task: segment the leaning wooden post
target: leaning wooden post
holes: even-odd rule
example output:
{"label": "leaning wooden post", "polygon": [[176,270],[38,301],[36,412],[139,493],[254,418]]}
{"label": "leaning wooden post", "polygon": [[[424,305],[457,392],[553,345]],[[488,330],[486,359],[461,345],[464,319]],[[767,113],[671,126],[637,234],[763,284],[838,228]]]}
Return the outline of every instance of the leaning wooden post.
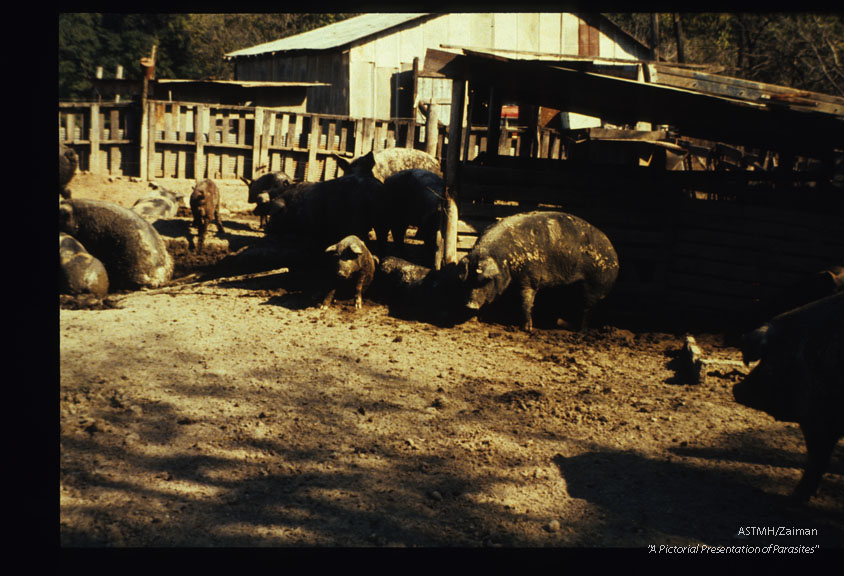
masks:
{"label": "leaning wooden post", "polygon": [[449,143],[446,162],[446,196],[445,200],[446,224],[444,233],[443,266],[457,263],[457,238],[458,216],[457,204],[458,184],[458,173],[464,116],[464,101],[466,93],[466,80],[453,80],[452,85],[451,111],[449,129]]}
{"label": "leaning wooden post", "polygon": [[439,123],[438,116],[437,105],[432,102],[429,105],[427,122],[426,125],[426,152],[430,155],[435,157],[437,151]]}

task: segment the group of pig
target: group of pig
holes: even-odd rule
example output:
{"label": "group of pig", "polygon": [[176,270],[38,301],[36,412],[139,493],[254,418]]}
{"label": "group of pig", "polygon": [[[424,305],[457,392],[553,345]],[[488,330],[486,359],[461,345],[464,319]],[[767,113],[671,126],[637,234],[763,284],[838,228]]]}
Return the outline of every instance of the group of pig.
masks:
{"label": "group of pig", "polygon": [[[434,264],[444,215],[445,188],[437,159],[417,150],[392,148],[351,161],[337,157],[343,176],[318,183],[295,182],[283,172],[272,172],[250,181],[248,198],[269,239],[290,240],[315,257],[329,273],[319,303],[329,307],[342,283],[353,289],[355,308],[362,309],[363,295],[377,275],[395,299],[420,309],[431,303],[440,312],[451,309],[473,314],[511,290],[519,296],[523,329],[533,330],[533,305],[537,293],[568,286],[567,298],[574,298],[577,316],[568,320],[579,329],[586,325],[589,310],[609,294],[618,276],[619,262],[615,249],[604,233],[575,215],[552,211],[537,211],[504,218],[485,231],[468,254],[452,267],[424,266],[387,253],[388,232],[392,234],[395,250],[405,256],[404,240],[408,227],[415,226],[424,244],[427,264]],[[744,362],[760,362],[733,390],[737,402],[768,413],[778,420],[799,422],[807,446],[808,460],[804,473],[792,496],[803,502],[815,494],[834,447],[844,431],[844,268],[834,268],[811,279],[809,292],[787,304],[795,308],[775,316],[744,337]],[[75,154],[60,149],[60,267],[63,283],[77,282],[71,289],[105,294],[109,278],[119,279],[115,287],[158,286],[171,278],[173,262],[155,230],[145,219],[148,210],[174,212],[179,199],[163,190],[151,205],[141,203],[130,210],[105,202],[71,199],[67,185],[75,168]],[[208,225],[213,221],[221,234],[225,232],[220,217],[220,192],[211,180],[198,181],[189,202],[201,252]]]}
{"label": "group of pig", "polygon": [[[254,212],[261,216],[268,237],[291,238],[322,257],[334,274],[333,280],[354,286],[355,307],[362,308],[362,296],[377,274],[397,293],[410,294],[418,300],[439,296],[438,303],[446,309],[455,302],[443,302],[442,294],[461,300],[463,309],[476,312],[512,289],[519,293],[523,328],[533,330],[532,310],[537,291],[562,286],[576,286],[579,314],[575,322],[578,327],[586,324],[588,311],[611,291],[618,274],[618,257],[611,243],[601,231],[578,217],[560,212],[540,211],[505,218],[486,230],[470,253],[452,270],[437,270],[433,264],[438,252],[438,238],[444,218],[445,187],[437,160],[426,153],[411,149],[391,148],[350,161],[337,157],[338,165],[344,170],[341,177],[317,183],[295,183],[283,172],[270,173],[248,182],[250,202],[256,204]],[[394,251],[406,256],[405,236],[409,227],[414,226],[423,244],[427,267],[387,254],[388,233],[392,235]],[[338,285],[326,285],[322,306],[330,305]],[[432,290],[416,290],[424,285]],[[374,243],[368,242],[374,230]]]}
{"label": "group of pig", "polygon": [[[362,308],[362,295],[377,273],[395,297],[417,308],[432,302],[441,312],[456,304],[456,309],[474,313],[512,289],[519,294],[523,327],[529,331],[533,328],[532,310],[537,292],[567,286],[572,288],[565,297],[574,299],[579,316],[568,319],[576,327],[585,327],[589,310],[610,293],[620,267],[615,249],[605,234],[584,220],[567,213],[548,211],[526,213],[504,218],[486,230],[472,249],[453,269],[435,270],[385,253],[388,230],[401,253],[407,226],[416,226],[426,248],[426,258],[430,264],[437,253],[437,231],[442,228],[444,186],[436,160],[416,150],[390,149],[349,162],[338,157],[344,176],[321,183],[294,183],[283,171],[267,174],[249,183],[249,197],[269,236],[291,236],[327,258],[335,279],[329,280],[321,306],[330,306],[336,290],[335,280],[352,284],[356,308]],[[767,412],[779,420],[798,422],[804,435],[808,457],[803,476],[791,496],[803,502],[815,494],[836,442],[844,435],[844,289],[844,267],[819,273],[798,286],[796,297],[782,299],[785,311],[745,336],[743,350],[745,363],[760,362],[733,390],[737,402]],[[370,253],[366,243],[373,228],[376,236],[375,247],[380,259]]]}
{"label": "group of pig", "polygon": [[174,262],[158,232],[136,212],[110,202],[86,199],[74,199],[68,187],[79,163],[74,151],[60,144],[59,151],[59,278],[60,292],[70,294],[89,294],[102,298],[112,289],[131,289],[159,286],[171,280]]}

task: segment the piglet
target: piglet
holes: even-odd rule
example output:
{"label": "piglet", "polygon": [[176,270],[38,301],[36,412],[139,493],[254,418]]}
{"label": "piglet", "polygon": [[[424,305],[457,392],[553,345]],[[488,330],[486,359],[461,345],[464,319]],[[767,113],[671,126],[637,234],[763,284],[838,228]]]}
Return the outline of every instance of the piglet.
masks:
{"label": "piglet", "polygon": [[358,236],[350,235],[325,249],[325,253],[330,258],[334,284],[330,289],[323,301],[321,307],[326,308],[330,306],[333,301],[336,290],[340,283],[353,282],[355,290],[355,309],[362,310],[362,296],[372,282],[375,272],[376,259],[370,252],[363,241]]}

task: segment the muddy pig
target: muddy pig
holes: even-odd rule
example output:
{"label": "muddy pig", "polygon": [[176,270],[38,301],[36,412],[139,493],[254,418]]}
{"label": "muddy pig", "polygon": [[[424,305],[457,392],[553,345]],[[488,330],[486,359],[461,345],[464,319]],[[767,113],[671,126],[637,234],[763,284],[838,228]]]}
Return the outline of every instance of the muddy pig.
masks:
{"label": "muddy pig", "polygon": [[78,157],[74,150],[59,142],[59,190],[60,196],[66,199],[71,198],[71,193],[67,186],[74,176],[78,166]]}
{"label": "muddy pig", "polygon": [[137,213],[148,222],[152,223],[160,219],[176,217],[180,207],[185,206],[185,195],[176,193],[159,187],[158,189],[146,196],[137,200],[130,208]]}
{"label": "muddy pig", "polygon": [[383,250],[387,235],[383,221],[381,191],[383,184],[371,176],[361,176],[353,174],[322,182],[295,184],[271,201],[272,211],[265,233],[273,237],[280,238],[293,235],[306,250],[321,253],[329,246],[351,235],[367,240],[370,231],[375,227],[380,254]]}
{"label": "muddy pig", "polygon": [[733,396],[738,403],[767,413],[779,421],[799,423],[807,447],[807,462],[801,479],[792,493],[792,499],[805,502],[815,494],[821,479],[828,466],[832,451],[836,443],[844,434],[844,293],[839,293],[777,316],[744,337],[742,346],[743,358],[746,365],[759,359],[759,364],[740,382],[733,387]]}
{"label": "muddy pig", "polygon": [[457,266],[453,265],[438,270],[422,266],[397,257],[389,256],[380,261],[374,286],[375,298],[389,305],[391,313],[407,319],[427,321],[438,325],[449,326],[467,320],[469,316],[461,302],[462,286],[458,274]]}
{"label": "muddy pig", "polygon": [[254,213],[261,217],[260,223],[262,227],[266,226],[268,219],[268,210],[261,210],[262,206],[280,195],[285,189],[294,184],[293,180],[284,172],[278,171],[265,174],[254,180],[250,180],[241,176],[241,180],[247,184],[249,188],[248,195],[248,202],[256,205]]}
{"label": "muddy pig", "polygon": [[337,243],[328,247],[325,251],[331,263],[331,269],[334,274],[334,285],[325,297],[322,303],[323,308],[329,307],[333,301],[337,287],[336,283],[341,283],[353,282],[355,291],[355,309],[362,309],[362,296],[372,282],[375,272],[376,260],[371,254],[363,241],[356,236],[347,236]]}
{"label": "muddy pig", "polygon": [[158,287],[171,279],[174,264],[163,240],[153,226],[128,208],[107,201],[84,199],[69,199],[59,203],[59,230],[72,236],[84,246],[90,254],[100,260],[107,270],[110,284],[113,288],[134,289],[145,287]]}
{"label": "muddy pig", "polygon": [[487,229],[478,240],[472,250],[460,261],[461,275],[469,292],[466,302],[468,309],[477,310],[498,298],[512,285],[520,292],[524,330],[533,330],[532,310],[537,291],[565,286],[576,286],[580,305],[580,329],[585,327],[589,310],[610,293],[618,274],[619,266],[615,249],[605,234],[587,222],[575,216],[560,212],[538,211],[507,217]]}
{"label": "muddy pig", "polygon": [[197,183],[192,192],[190,199],[190,206],[193,217],[193,225],[197,228],[198,246],[198,252],[202,252],[204,248],[205,235],[210,222],[214,221],[218,230],[218,234],[226,234],[220,218],[220,194],[218,189],[212,180],[206,179]]}
{"label": "muddy pig", "polygon": [[77,295],[86,293],[101,297],[107,294],[109,285],[107,272],[101,261],[94,257],[75,239],[67,234],[59,232],[59,261],[60,293]]}
{"label": "muddy pig", "polygon": [[445,195],[445,187],[443,179],[439,175],[424,169],[415,168],[400,171],[390,176],[385,180],[383,193],[387,223],[393,235],[393,239],[401,252],[405,251],[404,240],[408,226],[417,226],[417,239],[423,239],[427,259],[432,265],[437,252],[437,236],[440,229]]}
{"label": "muddy pig", "polygon": [[370,174],[381,182],[385,182],[388,177],[400,171],[416,168],[428,170],[442,177],[441,167],[436,158],[422,151],[410,148],[393,147],[374,152],[370,152],[350,162],[346,159],[335,155],[335,159],[345,174],[359,174],[363,175]]}

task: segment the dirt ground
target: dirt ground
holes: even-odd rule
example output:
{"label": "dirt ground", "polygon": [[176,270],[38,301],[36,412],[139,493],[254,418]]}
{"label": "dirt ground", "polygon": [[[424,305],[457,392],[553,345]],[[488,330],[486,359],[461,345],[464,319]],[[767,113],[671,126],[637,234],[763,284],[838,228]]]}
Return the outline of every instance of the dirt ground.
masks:
{"label": "dirt ground", "polygon": [[[844,448],[839,443],[818,495],[807,505],[791,505],[786,497],[801,475],[806,450],[799,428],[734,403],[730,388],[747,372],[737,351],[720,334],[694,334],[708,362],[702,384],[690,383],[679,370],[684,333],[639,332],[612,323],[579,333],[558,329],[537,329],[530,335],[509,324],[471,320],[449,328],[398,317],[385,305],[367,298],[360,312],[346,299],[323,311],[283,289],[284,272],[183,283],[161,289],[119,293],[94,307],[60,299],[60,539],[63,547],[495,547],[628,548],[666,553],[666,546],[726,546],[734,554],[763,554],[762,547],[791,556],[844,547]],[[261,238],[257,220],[248,211],[245,184],[221,184],[227,238],[218,238],[212,225],[207,242],[217,256]],[[127,206],[150,191],[147,183],[80,174],[70,184],[74,197],[106,199]],[[179,277],[196,270],[196,257],[171,237]],[[192,182],[166,181],[163,187],[189,193]],[[172,225],[188,229],[185,217]]]}

